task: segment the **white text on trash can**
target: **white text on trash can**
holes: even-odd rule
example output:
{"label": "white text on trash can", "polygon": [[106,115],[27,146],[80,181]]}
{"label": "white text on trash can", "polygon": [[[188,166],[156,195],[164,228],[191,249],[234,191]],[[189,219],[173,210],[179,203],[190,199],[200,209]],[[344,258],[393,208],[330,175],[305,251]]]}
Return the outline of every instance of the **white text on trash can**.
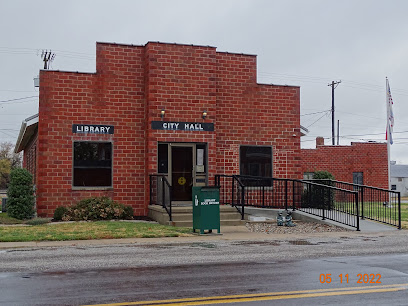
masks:
{"label": "white text on trash can", "polygon": [[219,201],[218,201],[215,199],[206,199],[200,203],[202,204],[200,205],[219,205]]}

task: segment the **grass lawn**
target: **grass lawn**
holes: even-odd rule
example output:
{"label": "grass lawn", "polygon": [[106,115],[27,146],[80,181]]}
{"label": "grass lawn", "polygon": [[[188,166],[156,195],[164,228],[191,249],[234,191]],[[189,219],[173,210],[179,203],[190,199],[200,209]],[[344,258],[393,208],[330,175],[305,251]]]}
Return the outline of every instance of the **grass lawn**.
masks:
{"label": "grass lawn", "polygon": [[[368,217],[376,218],[379,220],[385,221],[397,224],[398,222],[398,208],[396,204],[391,208],[383,206],[383,203],[377,202],[366,202],[364,208],[364,216]],[[402,198],[401,201],[401,224],[403,229],[408,229],[408,204],[408,198]],[[354,207],[346,205],[342,202],[335,202],[333,205],[342,211],[349,211],[353,213],[355,212]],[[361,203],[359,206],[359,212],[361,215]],[[404,199],[407,201],[407,203],[404,203]]]}
{"label": "grass lawn", "polygon": [[28,226],[20,221],[9,217],[3,213],[0,216],[0,223],[5,224],[15,224],[15,226],[0,226],[0,242],[16,242],[39,241],[53,241],[76,240],[102,239],[125,238],[145,238],[168,237],[188,236],[192,235],[192,228],[179,228],[147,222],[132,222],[110,221],[83,222],[55,223],[50,223],[39,225],[32,225]]}
{"label": "grass lawn", "polygon": [[0,213],[0,224],[21,224],[24,222],[22,221],[8,216],[7,213]]}
{"label": "grass lawn", "polygon": [[408,198],[401,198],[401,218],[402,228],[407,229],[408,229]]}

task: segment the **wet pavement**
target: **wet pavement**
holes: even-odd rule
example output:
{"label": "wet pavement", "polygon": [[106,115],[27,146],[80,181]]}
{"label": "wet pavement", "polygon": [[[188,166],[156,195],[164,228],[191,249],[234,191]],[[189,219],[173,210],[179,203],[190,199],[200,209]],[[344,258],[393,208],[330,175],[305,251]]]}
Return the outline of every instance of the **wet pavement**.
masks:
{"label": "wet pavement", "polygon": [[[221,234],[194,235],[187,237],[150,238],[18,243],[0,243],[0,278],[2,285],[1,305],[72,305],[106,303],[116,303],[152,300],[210,297],[243,294],[261,294],[268,292],[286,292],[274,305],[356,305],[363,301],[370,304],[399,305],[406,297],[406,292],[394,288],[396,292],[367,295],[351,293],[346,299],[340,292],[347,288],[337,280],[339,274],[350,274],[350,286],[360,286],[357,282],[357,273],[381,273],[383,284],[395,284],[408,283],[406,265],[400,265],[408,259],[408,236],[405,230],[366,232],[348,231],[334,232],[270,234],[259,232],[250,232],[246,226],[221,227]],[[317,291],[326,289],[341,290],[331,292],[335,297],[320,296],[287,300],[294,290],[305,290],[304,296],[315,295]],[[332,273],[337,281],[330,284],[322,284],[319,280],[319,275]],[[259,302],[255,305],[270,305],[271,301]],[[240,305],[251,305],[251,301]]]}
{"label": "wet pavement", "polygon": [[[164,264],[158,256],[156,265],[146,266],[132,266],[132,261],[140,261],[140,252],[134,252],[130,259],[130,265],[111,267],[57,269],[48,271],[34,271],[30,269],[18,272],[0,272],[0,277],[2,284],[1,305],[88,305],[106,303],[116,303],[146,305],[150,303],[168,305],[161,300],[172,300],[170,304],[179,301],[186,305],[194,305],[195,301],[206,299],[215,300],[224,297],[223,303],[230,304],[241,302],[240,297],[248,295],[241,305],[356,305],[363,303],[370,305],[406,305],[408,282],[408,274],[407,265],[400,265],[408,260],[407,254],[386,254],[374,256],[345,256],[292,259],[272,259],[265,255],[261,258],[240,261],[230,260],[228,253],[222,253],[223,257],[214,262],[204,261],[188,262],[184,260],[192,254],[186,251],[186,246],[181,246],[184,256],[179,253],[175,256],[182,256],[183,263],[175,264]],[[224,247],[218,243],[204,244],[191,244],[187,247],[200,250],[207,249],[206,254]],[[359,283],[359,274],[374,275],[379,284]],[[270,244],[258,245],[251,245],[251,253],[259,247],[270,252],[277,251]],[[264,296],[269,293],[273,300],[261,302],[250,298]],[[301,243],[290,247],[294,248],[315,247]],[[332,277],[330,282],[322,282],[322,275]],[[150,248],[149,253],[151,257],[155,257],[157,253]],[[192,300],[192,303],[185,303],[184,299]],[[106,255],[105,260],[109,261],[112,258]],[[169,246],[167,252],[174,250]],[[393,285],[399,285],[395,291]]]}
{"label": "wet pavement", "polygon": [[[345,226],[350,231],[332,232],[300,233],[294,233],[276,234],[272,233],[268,234],[263,232],[251,232],[245,225],[239,226],[221,226],[221,234],[194,234],[188,237],[173,237],[151,238],[137,238],[115,239],[86,240],[64,241],[14,242],[0,242],[0,249],[23,248],[71,246],[88,246],[103,245],[126,244],[155,243],[188,242],[241,240],[243,241],[272,240],[280,239],[284,240],[291,239],[291,240],[302,239],[306,237],[335,237],[348,236],[353,237],[357,235],[361,235],[374,236],[378,233],[387,234],[385,233],[398,235],[398,232],[405,232],[405,230],[399,230],[395,227],[390,226],[367,220],[362,220],[362,230],[359,232],[352,228]],[[327,220],[325,221],[329,224],[340,225]]]}

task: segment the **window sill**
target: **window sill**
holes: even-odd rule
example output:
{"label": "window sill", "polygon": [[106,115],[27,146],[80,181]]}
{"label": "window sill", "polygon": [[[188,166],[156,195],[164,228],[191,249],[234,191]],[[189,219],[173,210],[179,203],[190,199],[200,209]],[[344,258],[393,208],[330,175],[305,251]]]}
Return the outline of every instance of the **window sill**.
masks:
{"label": "window sill", "polygon": [[108,190],[106,191],[114,190],[114,188],[112,187],[79,187],[73,186],[72,189],[73,191],[78,190],[96,191],[101,191]]}

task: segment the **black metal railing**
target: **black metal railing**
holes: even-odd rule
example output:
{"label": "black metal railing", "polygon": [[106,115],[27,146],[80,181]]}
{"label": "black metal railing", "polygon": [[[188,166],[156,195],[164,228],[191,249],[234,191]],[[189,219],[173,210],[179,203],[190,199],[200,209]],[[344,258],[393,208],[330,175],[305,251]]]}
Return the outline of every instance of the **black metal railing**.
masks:
{"label": "black metal railing", "polygon": [[242,220],[244,217],[244,211],[245,207],[252,207],[300,210],[306,213],[311,214],[348,225],[359,230],[358,193],[357,191],[343,189],[326,184],[322,184],[300,180],[257,177],[233,175],[215,175],[215,185],[220,187],[220,204],[228,204],[237,207],[241,212]]}
{"label": "black metal railing", "polygon": [[357,191],[342,189],[331,185],[305,181],[301,180],[298,180],[293,182],[297,187],[297,194],[295,197],[301,197],[300,206],[296,208],[303,212],[321,217],[323,220],[327,219],[356,228],[358,230],[360,229],[359,210],[359,199]]}
{"label": "black metal railing", "polygon": [[398,227],[398,229],[401,229],[401,201],[400,192],[374,187],[368,186],[333,180],[328,180],[316,179],[307,181],[313,182],[327,184],[344,189],[357,191],[359,195],[359,216],[363,219],[367,219]]}
{"label": "black metal railing", "polygon": [[168,181],[166,175],[160,174],[150,174],[149,177],[150,185],[149,183],[150,191],[150,205],[160,205],[165,209],[169,216],[169,221],[172,221],[172,187]]}
{"label": "black metal railing", "polygon": [[[214,185],[220,187],[220,205],[230,205],[237,208],[241,215],[241,219],[244,220],[245,202],[245,192],[244,194],[245,189],[243,184],[236,175],[228,176],[230,175],[216,175],[215,178]],[[222,185],[225,188],[221,188]],[[228,187],[225,185],[228,184]]]}

